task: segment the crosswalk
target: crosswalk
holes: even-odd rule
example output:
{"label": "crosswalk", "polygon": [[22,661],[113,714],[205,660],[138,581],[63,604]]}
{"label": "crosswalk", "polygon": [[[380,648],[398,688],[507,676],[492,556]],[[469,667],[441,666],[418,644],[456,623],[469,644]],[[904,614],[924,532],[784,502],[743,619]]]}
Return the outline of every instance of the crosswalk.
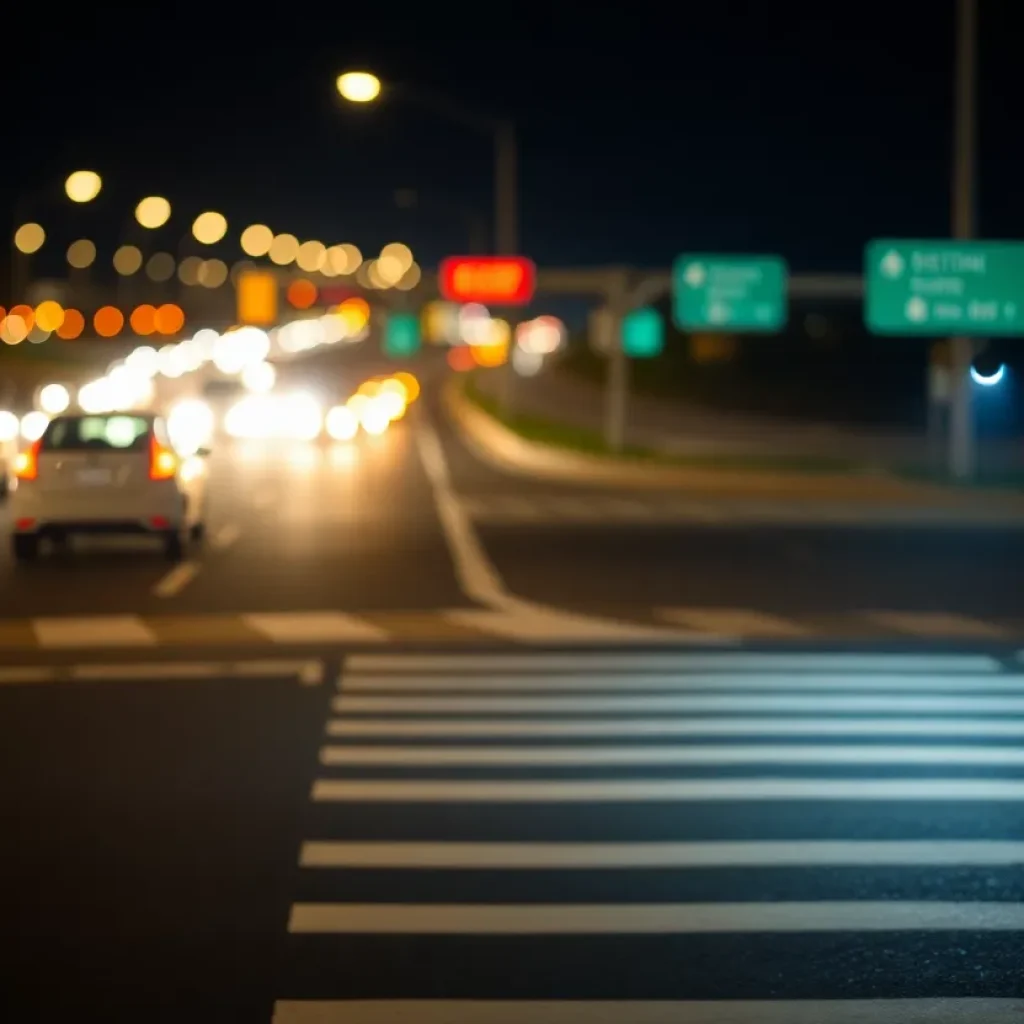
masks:
{"label": "crosswalk", "polygon": [[1012,1021],[1024,1018],[1020,949],[1024,944],[1024,675],[1019,666],[985,654],[692,651],[365,653],[348,657],[331,706],[306,816],[274,1014],[275,1024],[372,1024],[394,1020],[495,1024],[517,1021],[780,1022]]}

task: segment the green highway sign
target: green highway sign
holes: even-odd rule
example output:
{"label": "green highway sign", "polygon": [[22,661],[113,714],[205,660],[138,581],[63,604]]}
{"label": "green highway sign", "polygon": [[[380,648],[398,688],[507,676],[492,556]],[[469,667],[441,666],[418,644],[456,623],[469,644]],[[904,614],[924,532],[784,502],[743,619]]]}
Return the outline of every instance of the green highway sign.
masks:
{"label": "green highway sign", "polygon": [[715,330],[749,332],[774,332],[784,326],[787,318],[787,265],[780,256],[735,256],[700,254],[683,254],[676,259],[672,271],[673,318],[678,328],[686,330]]}
{"label": "green highway sign", "polygon": [[664,322],[659,312],[651,307],[645,307],[629,313],[623,318],[621,327],[623,352],[632,358],[652,358],[660,354],[664,345]]}
{"label": "green highway sign", "polygon": [[865,320],[870,331],[882,335],[934,335],[953,334],[963,336],[1024,335],[1024,242],[1007,242],[938,240],[875,240],[865,249]]}
{"label": "green highway sign", "polygon": [[385,327],[384,352],[388,356],[394,358],[401,358],[415,355],[420,349],[421,341],[419,316],[407,313],[393,313],[388,315]]}

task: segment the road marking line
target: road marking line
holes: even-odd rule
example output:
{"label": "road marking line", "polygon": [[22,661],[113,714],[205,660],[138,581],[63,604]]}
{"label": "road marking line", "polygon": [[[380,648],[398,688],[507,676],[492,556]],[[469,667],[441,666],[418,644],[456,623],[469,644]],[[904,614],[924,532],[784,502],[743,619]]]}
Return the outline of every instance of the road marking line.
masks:
{"label": "road marking line", "polygon": [[163,662],[99,664],[93,663],[71,666],[67,671],[71,679],[96,681],[109,680],[182,679],[235,677],[240,678],[297,677],[301,681],[311,666],[320,671],[319,662],[287,661],[266,659],[258,660],[223,662]]}
{"label": "road marking line", "polygon": [[894,674],[800,674],[768,672],[758,674],[716,673],[547,674],[497,674],[479,675],[459,674],[413,675],[373,673],[346,675],[338,684],[347,693],[465,693],[503,691],[560,694],[578,692],[735,690],[746,691],[828,690],[959,692],[968,695],[980,690],[992,692],[1024,692],[1024,674],[989,675],[973,674],[939,676]]}
{"label": "road marking line", "polygon": [[638,499],[620,498],[604,498],[601,503],[604,514],[610,518],[643,521],[652,519],[656,511],[646,502]]}
{"label": "road marking line", "polygon": [[867,617],[885,627],[901,632],[919,636],[947,638],[951,636],[985,638],[999,638],[1007,635],[1005,630],[990,623],[969,617],[948,613],[920,612],[876,611],[866,613]]}
{"label": "road marking line", "polygon": [[241,537],[241,530],[238,524],[234,523],[230,523],[221,527],[211,539],[211,545],[214,549],[223,550],[234,544]]}
{"label": "road marking line", "polygon": [[249,614],[240,617],[245,626],[275,642],[282,643],[304,643],[366,641],[378,641],[388,638],[388,632],[358,617],[340,612],[339,611]]}
{"label": "road marking line", "polygon": [[129,664],[83,664],[70,667],[69,674],[72,679],[97,681],[104,680],[185,679],[206,677],[226,674],[226,666],[212,662],[206,663],[152,662]]}
{"label": "road marking line", "polygon": [[970,902],[906,901],[877,901],[621,904],[533,904],[529,905],[293,903],[287,928],[290,934],[472,934],[476,935],[669,934],[854,932],[875,931],[1014,931],[1024,929],[1024,904],[998,901]]}
{"label": "road marking line", "polygon": [[272,1024],[394,1024],[398,1021],[414,1021],[418,1024],[578,1024],[776,1024],[935,1024],[966,1024],[973,1021],[988,1024],[1018,1024],[1024,1017],[1024,999],[921,998],[909,999],[740,1001],[736,1000],[676,1001],[486,1001],[416,1000],[374,1001],[352,1000],[282,1000],[275,1003]]}
{"label": "road marking line", "polygon": [[731,638],[708,634],[690,633],[615,620],[578,615],[554,608],[522,607],[496,611],[481,609],[452,610],[445,612],[445,617],[455,623],[496,635],[517,640],[549,640],[563,642],[579,641],[617,643],[625,641],[678,644],[682,642],[718,645],[732,642]]}
{"label": "road marking line", "polygon": [[809,635],[812,631],[797,623],[782,617],[748,609],[732,608],[662,608],[655,611],[656,616],[670,622],[705,631],[731,633],[746,636],[771,636],[796,637]]}
{"label": "road marking line", "polygon": [[572,842],[375,842],[313,841],[302,843],[299,864],[304,868],[429,869],[500,870],[777,867],[968,866],[1008,866],[1024,864],[1024,842],[1002,841],[786,841],[632,842],[610,843]]}
{"label": "road marking line", "polygon": [[502,496],[488,498],[459,496],[460,503],[471,518],[479,521],[491,523],[515,523],[541,518],[542,510],[531,500],[515,497]]}
{"label": "road marking line", "polygon": [[575,737],[726,736],[938,736],[951,738],[1024,737],[1024,719],[947,717],[941,718],[732,718],[659,718],[640,719],[545,720],[457,718],[411,720],[348,718],[329,720],[326,731],[330,737],[492,737]]}
{"label": "road marking line", "polygon": [[56,669],[46,666],[18,666],[14,667],[0,667],[0,685],[13,685],[42,682],[51,682],[57,680],[58,674]]}
{"label": "road marking line", "polygon": [[429,420],[424,418],[419,422],[415,438],[420,459],[431,486],[439,518],[460,587],[467,596],[485,605],[500,605],[506,597],[505,586],[495,566],[490,562],[472,524],[471,518],[454,492],[447,463],[439,437]]}
{"label": "road marking line", "polygon": [[723,522],[729,517],[719,509],[707,504],[691,501],[669,503],[667,509],[671,522],[693,522],[716,523]]}
{"label": "road marking line", "polygon": [[312,786],[311,799],[316,802],[501,803],[611,803],[616,802],[765,801],[819,800],[824,801],[970,801],[987,802],[1024,800],[1024,779],[919,779],[901,778],[855,779],[747,778],[731,779],[674,779],[514,780],[395,780],[317,779]]}
{"label": "road marking line", "polygon": [[999,672],[1002,668],[995,657],[978,654],[899,654],[744,652],[696,653],[681,650],[674,653],[524,653],[502,654],[356,654],[346,660],[347,669],[368,671],[409,671],[419,674],[432,671],[492,671],[502,669],[533,671],[573,670],[582,671],[642,670],[665,669],[681,671],[752,670],[884,672],[914,672],[945,673],[963,671]]}
{"label": "road marking line", "polygon": [[1024,714],[1024,696],[976,696],[886,695],[690,694],[611,696],[451,696],[342,696],[333,699],[332,709],[338,713],[524,714],[535,713],[556,713],[579,714],[597,713],[720,712],[819,712],[954,714],[996,714],[1001,713]]}
{"label": "road marking line", "polygon": [[302,685],[311,686],[321,685],[324,681],[325,673],[325,667],[322,662],[314,661],[305,663],[299,674],[299,681]]}
{"label": "road marking line", "polygon": [[700,745],[572,747],[434,746],[326,746],[320,750],[320,763],[326,766],[479,767],[558,767],[696,765],[846,765],[985,766],[1018,767],[1024,765],[1024,749],[1017,747],[966,746],[901,746],[849,745],[815,746],[798,744],[780,745]]}
{"label": "road marking line", "polygon": [[545,509],[553,512],[555,518],[571,521],[591,522],[605,517],[605,513],[596,501],[575,497],[547,496],[543,501]]}
{"label": "road marking line", "polygon": [[186,561],[174,567],[152,588],[152,594],[157,597],[164,598],[170,598],[181,592],[195,577],[200,571],[201,565],[194,561]]}
{"label": "road marking line", "polygon": [[35,618],[31,620],[39,647],[149,646],[158,643],[158,637],[138,616],[112,616]]}
{"label": "road marking line", "polygon": [[321,663],[315,660],[307,661],[260,659],[233,663],[230,667],[233,674],[253,677],[294,676],[304,685],[318,685],[323,679],[323,668]]}
{"label": "road marking line", "polygon": [[[460,588],[467,597],[490,610],[492,617],[482,619],[484,627],[476,627],[471,613],[454,613],[475,628],[485,628],[498,634],[521,639],[531,639],[630,640],[646,638],[652,641],[669,638],[670,632],[649,627],[627,625],[613,619],[576,615],[521,599],[509,593],[499,572],[487,555],[470,515],[454,491],[448,466],[440,439],[426,417],[419,421],[415,439],[422,464],[429,481],[438,516]],[[704,642],[732,643],[731,638],[704,638]],[[673,638],[678,642],[697,639],[678,635]],[[560,629],[553,620],[561,617]],[[503,613],[502,617],[494,616],[495,611]]]}

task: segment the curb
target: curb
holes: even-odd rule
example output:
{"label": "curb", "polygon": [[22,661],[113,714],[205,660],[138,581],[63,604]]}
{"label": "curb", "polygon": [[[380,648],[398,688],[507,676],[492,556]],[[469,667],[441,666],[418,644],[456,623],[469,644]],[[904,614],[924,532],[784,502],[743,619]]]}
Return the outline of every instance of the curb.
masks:
{"label": "curb", "polygon": [[993,525],[1001,521],[1024,525],[1024,498],[996,493],[964,494],[936,485],[916,484],[885,476],[718,470],[623,462],[602,456],[573,452],[525,439],[493,417],[465,395],[465,381],[454,378],[443,390],[444,407],[464,440],[481,458],[503,471],[571,483],[596,484],[662,490],[681,490],[724,499],[758,498],[785,501],[841,500],[863,505],[887,502],[904,507],[961,509],[967,519],[976,511],[979,524]]}

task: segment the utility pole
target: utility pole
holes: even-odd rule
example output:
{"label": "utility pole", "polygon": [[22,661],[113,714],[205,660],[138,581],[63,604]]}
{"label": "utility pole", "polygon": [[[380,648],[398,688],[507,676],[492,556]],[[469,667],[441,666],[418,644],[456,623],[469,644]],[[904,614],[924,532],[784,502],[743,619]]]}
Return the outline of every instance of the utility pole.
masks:
{"label": "utility pole", "polygon": [[630,360],[624,349],[622,333],[623,321],[628,310],[628,276],[625,270],[618,269],[612,272],[606,291],[606,305],[611,323],[612,343],[606,362],[606,376],[605,443],[610,451],[620,452],[625,448],[630,381]]}
{"label": "utility pole", "polygon": [[[495,126],[495,251],[498,256],[518,255],[518,146],[516,129],[511,121],[500,121]],[[511,330],[506,361],[501,369],[500,392],[500,402],[503,413],[511,417],[515,409],[516,373],[512,357],[515,344],[515,323],[510,315],[509,320]]]}
{"label": "utility pole", "polygon": [[[975,236],[975,158],[976,140],[975,107],[977,48],[977,0],[957,0],[952,213],[953,238],[964,240],[971,239]],[[951,476],[958,480],[970,480],[974,470],[974,439],[970,369],[974,352],[971,338],[954,336],[951,340],[951,386],[949,468]]]}

